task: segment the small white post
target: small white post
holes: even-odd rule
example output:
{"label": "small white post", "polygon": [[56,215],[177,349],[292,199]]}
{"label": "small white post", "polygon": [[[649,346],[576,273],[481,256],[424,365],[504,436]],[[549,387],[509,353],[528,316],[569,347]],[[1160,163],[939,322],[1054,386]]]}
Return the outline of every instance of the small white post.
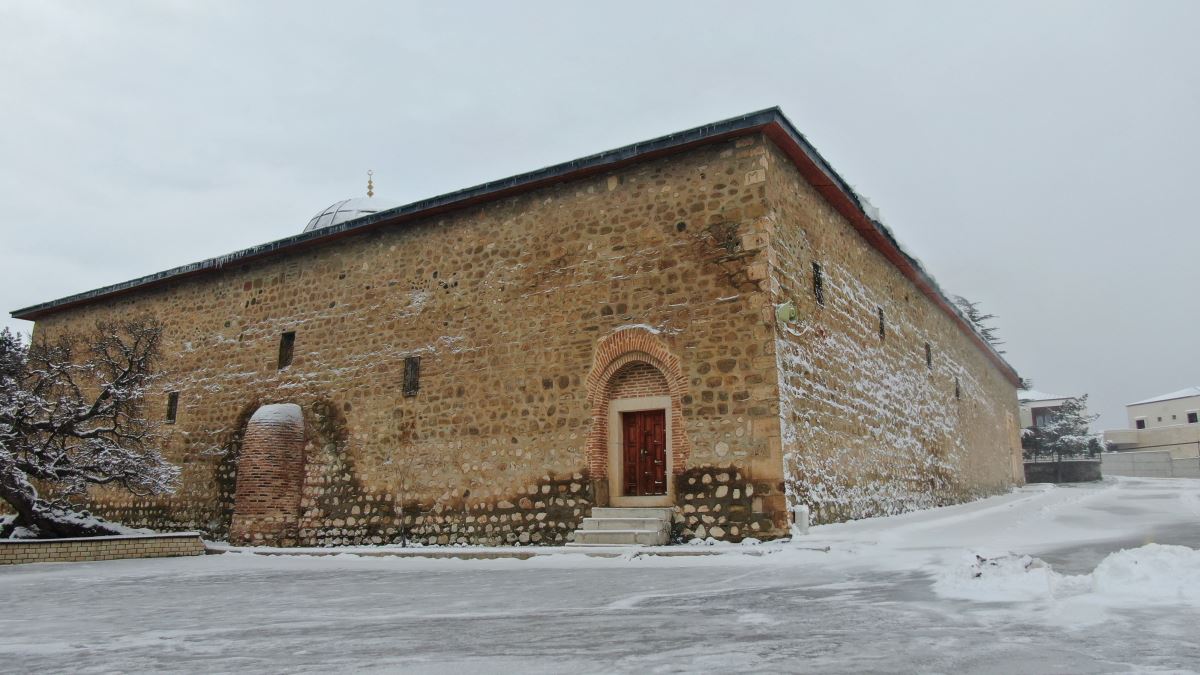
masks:
{"label": "small white post", "polygon": [[792,532],[793,536],[802,536],[809,534],[810,518],[810,511],[808,505],[800,504],[793,508],[794,519],[793,520]]}

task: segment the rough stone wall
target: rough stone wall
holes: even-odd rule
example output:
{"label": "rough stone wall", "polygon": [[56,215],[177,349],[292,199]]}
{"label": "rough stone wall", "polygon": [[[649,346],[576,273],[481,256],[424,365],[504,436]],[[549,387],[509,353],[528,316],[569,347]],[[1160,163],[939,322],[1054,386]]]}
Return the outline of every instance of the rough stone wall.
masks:
{"label": "rough stone wall", "polygon": [[[165,321],[163,391],[147,406],[157,417],[165,414],[167,391],[179,391],[178,421],[169,428],[166,455],[184,468],[180,490],[169,498],[143,498],[96,490],[90,501],[94,512],[130,525],[167,529],[200,529],[217,538],[228,535],[247,420],[261,404],[291,402],[303,408],[307,439],[298,544],[388,543],[408,536],[420,542],[562,542],[591,508],[600,476],[590,474],[585,450],[594,420],[586,381],[596,363],[598,345],[628,326],[644,326],[680,366],[682,428],[691,453],[681,471],[706,465],[731,467],[781,493],[782,481],[773,331],[768,304],[762,230],[767,222],[760,136],[717,143],[614,171],[407,223],[347,236],[333,243],[257,261],[46,316],[36,324],[39,334],[90,324],[97,319],[149,313]],[[774,535],[786,531],[782,497],[758,504]],[[420,389],[414,397],[403,396],[404,359],[421,357]],[[277,369],[280,334],[296,331],[293,363]]]}
{"label": "rough stone wall", "polygon": [[735,467],[704,466],[691,469],[676,477],[677,492],[680,496],[682,533],[684,539],[709,537],[737,542],[746,538],[768,536],[775,530],[775,524],[763,514],[762,493],[769,495],[779,491],[771,481],[752,482]]}
{"label": "rough stone wall", "polygon": [[[779,366],[780,408],[788,502],[808,504],[817,523],[890,514],[956,502],[1001,491],[1019,480],[1020,452],[1015,421],[1017,413],[1015,388],[957,326],[845,221],[773,145],[763,147],[770,207],[770,273],[774,303],[794,302],[799,320],[778,323],[775,348]],[[822,267],[824,304],[818,304],[813,288],[814,261]],[[884,333],[879,332],[879,309],[883,309]],[[926,342],[932,359],[926,363]]]}

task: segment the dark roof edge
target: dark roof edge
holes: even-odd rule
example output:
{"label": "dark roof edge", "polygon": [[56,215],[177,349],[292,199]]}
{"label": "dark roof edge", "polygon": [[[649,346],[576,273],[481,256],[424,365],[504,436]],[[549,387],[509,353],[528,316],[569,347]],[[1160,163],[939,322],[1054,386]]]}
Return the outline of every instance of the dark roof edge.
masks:
{"label": "dark roof edge", "polygon": [[[869,216],[862,199],[793,125],[778,106],[712,123],[422,200],[336,225],[307,232],[112,285],[11,311],[13,318],[32,320],[53,311],[181,278],[221,269],[253,259],[315,246],[388,223],[403,221],[506,196],[589,174],[616,168],[636,161],[673,153],[704,143],[763,130],[780,131],[801,156],[810,171],[804,175],[832,202],[849,202],[832,204],[875,246],[941,308],[951,316],[1013,383],[1020,381],[1016,371],[971,325],[918,260],[905,251],[888,227]],[[784,145],[778,134],[768,133],[777,144]],[[783,148],[795,160],[801,158]]]}

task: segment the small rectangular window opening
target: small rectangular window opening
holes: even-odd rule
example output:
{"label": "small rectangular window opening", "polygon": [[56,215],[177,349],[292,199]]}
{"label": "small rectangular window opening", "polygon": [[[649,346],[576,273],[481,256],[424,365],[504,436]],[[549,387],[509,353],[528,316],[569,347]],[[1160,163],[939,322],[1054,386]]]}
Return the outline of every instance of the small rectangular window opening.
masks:
{"label": "small rectangular window opening", "polygon": [[283,369],[291,365],[293,358],[296,333],[292,331],[282,333],[280,340],[278,360],[278,369]]}
{"label": "small rectangular window opening", "polygon": [[816,262],[812,262],[812,273],[813,293],[818,304],[823,306],[825,303],[823,288],[823,273],[822,266]]}
{"label": "small rectangular window opening", "polygon": [[886,337],[886,327],[885,320],[884,311],[881,306],[877,308],[878,320],[878,329],[879,337],[882,339]]}
{"label": "small rectangular window opening", "polygon": [[1187,412],[1187,424],[1195,424],[1200,422],[1200,412],[1196,411]]}
{"label": "small rectangular window opening", "polygon": [[926,342],[924,343],[925,355],[925,359],[927,368],[932,369],[932,354],[931,347],[930,343]]}
{"label": "small rectangular window opening", "polygon": [[403,387],[403,395],[407,397],[415,396],[419,390],[420,366],[420,357],[412,356],[405,358],[404,378]]}
{"label": "small rectangular window opening", "polygon": [[954,393],[956,400],[961,400],[961,390],[959,378],[955,376],[955,386]]}
{"label": "small rectangular window opening", "polygon": [[1135,422],[1135,427],[1138,429],[1146,429],[1146,419],[1136,419]]}
{"label": "small rectangular window opening", "polygon": [[166,423],[173,424],[176,422],[177,416],[179,393],[177,392],[169,392],[167,400]]}

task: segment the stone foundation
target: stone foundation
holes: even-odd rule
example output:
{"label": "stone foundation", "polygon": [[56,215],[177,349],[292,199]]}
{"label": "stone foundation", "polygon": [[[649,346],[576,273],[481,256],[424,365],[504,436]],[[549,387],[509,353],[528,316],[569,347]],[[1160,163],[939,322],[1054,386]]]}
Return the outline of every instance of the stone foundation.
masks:
{"label": "stone foundation", "polygon": [[776,537],[789,531],[782,484],[748,479],[742,470],[732,466],[722,467],[707,466],[689,470],[677,478],[676,494],[680,496],[681,534],[684,539],[712,537],[716,539],[737,542],[748,537],[767,539]]}
{"label": "stone foundation", "polygon": [[467,495],[456,500],[428,503],[396,501],[391,495],[362,492],[346,492],[346,501],[339,501],[336,511],[310,510],[302,519],[299,532],[300,546],[333,546],[408,543],[431,545],[464,544],[484,545],[565,544],[594,505],[591,484],[580,472],[566,478],[547,477],[503,498],[492,500],[474,499]]}

